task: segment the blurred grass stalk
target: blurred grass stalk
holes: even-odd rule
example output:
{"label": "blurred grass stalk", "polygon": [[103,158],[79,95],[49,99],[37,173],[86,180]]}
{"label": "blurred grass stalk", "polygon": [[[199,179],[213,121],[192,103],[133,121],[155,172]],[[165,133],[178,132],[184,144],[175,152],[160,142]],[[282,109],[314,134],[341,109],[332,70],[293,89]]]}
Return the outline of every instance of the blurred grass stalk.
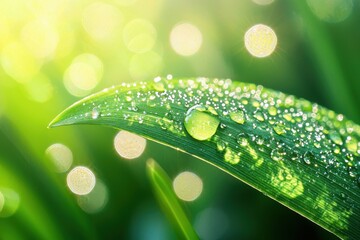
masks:
{"label": "blurred grass stalk", "polygon": [[152,158],[147,161],[147,172],[154,191],[157,197],[160,204],[167,216],[173,224],[172,225],[177,227],[178,232],[182,234],[185,239],[199,239],[190,222],[180,204],[172,188],[171,181],[165,172]]}

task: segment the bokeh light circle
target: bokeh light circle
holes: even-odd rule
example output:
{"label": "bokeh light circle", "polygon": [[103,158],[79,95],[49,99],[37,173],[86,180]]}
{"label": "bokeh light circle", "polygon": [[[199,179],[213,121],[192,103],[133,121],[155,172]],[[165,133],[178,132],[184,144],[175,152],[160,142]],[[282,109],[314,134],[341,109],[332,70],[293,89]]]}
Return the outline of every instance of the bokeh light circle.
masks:
{"label": "bokeh light circle", "polygon": [[312,12],[321,20],[325,21],[326,22],[335,23],[343,21],[350,16],[354,6],[353,0],[307,0],[307,3]]}
{"label": "bokeh light circle", "polygon": [[157,35],[155,27],[148,21],[143,19],[135,19],[130,22],[124,27],[123,34],[124,43],[129,50],[135,53],[144,53],[152,49],[155,44]]}
{"label": "bokeh light circle", "polygon": [[184,171],[177,175],[173,181],[173,188],[177,196],[181,199],[185,201],[193,201],[197,199],[200,195],[202,193],[203,187],[203,183],[200,177],[194,173],[188,171]]}
{"label": "bokeh light circle", "polygon": [[189,56],[193,55],[198,52],[203,42],[203,38],[201,32],[197,27],[190,23],[182,23],[177,25],[171,30],[170,37],[170,44],[174,51],[180,55],[185,56]]}
{"label": "bokeh light circle", "polygon": [[108,201],[108,190],[106,186],[101,180],[97,179],[94,189],[88,194],[86,195],[78,196],[77,201],[81,209],[87,213],[92,214],[100,212],[105,206]]}
{"label": "bokeh light circle", "polygon": [[114,141],[114,146],[117,153],[123,158],[128,159],[132,159],[140,157],[143,153],[146,147],[146,139],[130,132],[122,130],[115,136]]}
{"label": "bokeh light circle", "polygon": [[20,205],[21,200],[19,194],[15,191],[13,189],[7,188],[0,188],[0,217],[3,218],[9,217],[15,214],[17,211]]}
{"label": "bokeh light circle", "polygon": [[116,32],[118,31],[121,25],[123,20],[123,16],[118,8],[110,4],[99,2],[94,2],[89,5],[84,9],[82,19],[82,24],[87,33],[95,40],[108,40],[115,37]]}
{"label": "bokeh light circle", "polygon": [[52,162],[56,171],[59,172],[64,172],[68,171],[72,164],[73,160],[73,154],[71,150],[65,145],[60,143],[55,143],[48,147],[45,152],[47,156]]}
{"label": "bokeh light circle", "polygon": [[276,34],[272,28],[263,24],[258,24],[251,27],[251,28],[246,31],[244,39],[246,48],[250,54],[256,57],[261,58],[267,57],[273,53],[276,47],[277,43],[277,38]]}
{"label": "bokeh light circle", "polygon": [[103,75],[103,63],[96,55],[88,53],[84,53],[74,58],[71,64],[65,72],[64,77],[64,84],[69,93],[75,96],[81,97],[86,95],[90,93],[98,84],[101,80]]}
{"label": "bokeh light circle", "polygon": [[96,178],[94,174],[89,168],[82,166],[78,166],[74,168],[68,173],[66,181],[67,181],[67,185],[71,192],[78,195],[84,195],[88,194],[92,191],[94,187],[96,182]]}

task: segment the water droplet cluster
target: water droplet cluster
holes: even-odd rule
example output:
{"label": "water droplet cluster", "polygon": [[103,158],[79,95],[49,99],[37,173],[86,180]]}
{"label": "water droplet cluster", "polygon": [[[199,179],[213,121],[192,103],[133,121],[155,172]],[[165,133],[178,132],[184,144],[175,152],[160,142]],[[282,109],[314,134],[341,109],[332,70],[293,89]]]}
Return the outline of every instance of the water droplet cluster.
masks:
{"label": "water droplet cluster", "polygon": [[[339,179],[349,178],[354,184],[344,186],[347,190],[354,186],[358,187],[360,179],[360,127],[339,114],[303,99],[298,99],[293,96],[270,90],[257,85],[231,81],[227,79],[214,79],[200,78],[181,80],[176,80],[171,77],[162,78],[158,77],[151,82],[142,82],[112,87],[96,95],[94,102],[86,100],[87,112],[80,116],[87,123],[100,120],[114,126],[132,126],[144,124],[163,130],[163,134],[171,134],[179,139],[170,139],[172,145],[181,146],[181,137],[187,137],[210,144],[217,153],[225,162],[235,165],[241,163],[253,170],[259,167],[265,167],[264,163],[275,164],[291,162],[292,170],[298,174],[302,174],[302,169],[307,168],[311,171],[315,171],[316,176],[330,178],[335,182]],[[155,136],[157,140],[162,140],[161,136]]]}

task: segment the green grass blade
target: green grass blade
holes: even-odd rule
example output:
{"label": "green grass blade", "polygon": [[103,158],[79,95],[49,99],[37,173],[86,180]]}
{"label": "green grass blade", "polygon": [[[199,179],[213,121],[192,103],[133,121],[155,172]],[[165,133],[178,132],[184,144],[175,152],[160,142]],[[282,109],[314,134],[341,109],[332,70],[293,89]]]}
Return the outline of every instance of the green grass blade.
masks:
{"label": "green grass blade", "polygon": [[180,204],[172,188],[171,181],[165,172],[154,160],[150,159],[147,163],[147,172],[152,184],[154,190],[156,194],[161,205],[164,209],[170,219],[183,235],[185,239],[198,239],[198,237],[187,217]]}
{"label": "green grass blade", "polygon": [[217,167],[248,184],[342,238],[349,239],[359,239],[360,203],[359,171],[360,166],[359,153],[360,127],[340,114],[335,113],[309,101],[251,84],[232,82],[230,80],[208,79],[203,78],[180,80],[157,79],[151,82],[128,84],[110,88],[79,101],[57,116],[50,125],[51,127],[76,124],[88,124],[103,125],[128,130],[158,142],[188,153]]}

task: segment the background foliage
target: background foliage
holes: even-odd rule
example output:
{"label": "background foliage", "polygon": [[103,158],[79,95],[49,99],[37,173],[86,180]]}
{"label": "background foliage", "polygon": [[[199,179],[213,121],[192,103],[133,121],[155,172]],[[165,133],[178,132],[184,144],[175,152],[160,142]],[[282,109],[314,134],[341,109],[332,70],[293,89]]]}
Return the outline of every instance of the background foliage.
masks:
{"label": "background foliage", "polygon": [[[266,6],[258,5],[251,1],[180,1],[146,0],[81,1],[1,0],[0,8],[0,189],[11,189],[20,195],[19,207],[13,216],[0,218],[0,238],[9,239],[39,238],[50,239],[76,238],[105,239],[115,238],[144,239],[174,238],[176,235],[157,205],[145,172],[146,160],[151,157],[161,164],[171,178],[184,170],[190,170],[198,174],[204,182],[204,190],[200,198],[184,206],[195,226],[206,209],[215,209],[225,216],[221,238],[261,239],[270,236],[280,239],[301,238],[310,233],[312,238],[331,239],[331,235],[312,223],[222,172],[184,154],[149,141],[143,156],[133,161],[122,160],[114,151],[113,142],[116,131],[112,129],[83,126],[48,130],[46,126],[57,113],[81,97],[109,86],[127,82],[148,80],[160,75],[165,76],[170,73],[175,77],[203,76],[229,78],[240,81],[251,82],[308,99],[341,113],[358,123],[360,119],[359,103],[360,77],[360,32],[357,25],[360,21],[359,1],[351,1],[351,8],[348,15],[326,14],[327,18],[320,18],[322,12],[309,1],[276,1]],[[62,143],[70,148],[74,156],[73,166],[84,165],[92,169],[106,187],[108,195],[107,203],[99,212],[90,214],[79,208],[78,198],[69,191],[66,185],[66,174],[55,172],[52,164],[46,156],[44,151],[54,143]],[[278,46],[270,57],[259,59],[252,56],[245,50],[243,38],[246,30],[257,23],[262,23],[272,27],[277,34]],[[194,55],[184,56],[177,53],[172,47],[168,37],[175,25],[188,21],[198,28],[202,35],[201,47]],[[339,1],[332,0],[333,5]]]}

